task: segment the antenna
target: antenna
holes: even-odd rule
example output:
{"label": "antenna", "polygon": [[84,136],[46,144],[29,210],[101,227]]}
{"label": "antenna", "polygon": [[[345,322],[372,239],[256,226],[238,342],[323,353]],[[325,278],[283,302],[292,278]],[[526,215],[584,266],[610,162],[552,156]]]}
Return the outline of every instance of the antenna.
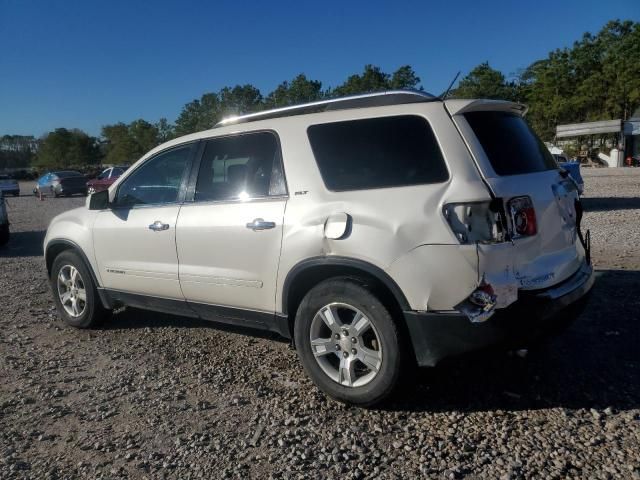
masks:
{"label": "antenna", "polygon": [[461,72],[459,71],[458,71],[451,83],[449,85],[445,92],[439,96],[440,100],[444,101],[447,98],[450,91],[453,86],[458,78]]}

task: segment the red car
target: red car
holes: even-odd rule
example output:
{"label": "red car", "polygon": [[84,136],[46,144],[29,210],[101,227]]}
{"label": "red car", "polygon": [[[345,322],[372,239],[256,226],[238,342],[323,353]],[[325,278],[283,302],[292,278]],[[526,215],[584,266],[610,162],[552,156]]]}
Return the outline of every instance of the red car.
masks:
{"label": "red car", "polygon": [[116,179],[124,173],[128,167],[126,166],[115,166],[106,169],[99,174],[96,178],[88,181],[87,186],[88,194],[96,193],[97,192],[108,189],[108,187],[114,183]]}

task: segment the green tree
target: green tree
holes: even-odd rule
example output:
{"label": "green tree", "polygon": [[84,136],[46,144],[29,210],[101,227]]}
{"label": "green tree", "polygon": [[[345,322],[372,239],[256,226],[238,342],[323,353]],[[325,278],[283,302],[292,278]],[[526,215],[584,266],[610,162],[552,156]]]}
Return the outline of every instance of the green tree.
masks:
{"label": "green tree", "polygon": [[275,108],[316,101],[323,97],[322,86],[321,81],[309,80],[304,74],[300,74],[290,81],[285,81],[278,85],[275,90],[270,93],[266,98],[264,103],[266,108]]}
{"label": "green tree", "polygon": [[102,136],[104,140],[105,157],[104,162],[110,164],[126,164],[135,161],[139,156],[137,147],[134,140],[129,133],[129,127],[125,124],[121,122],[113,125],[106,125],[102,127]]}
{"label": "green tree", "polygon": [[156,126],[142,119],[138,119],[130,123],[128,127],[129,134],[133,140],[137,148],[138,157],[143,155],[160,143],[158,130]]}
{"label": "green tree", "polygon": [[196,99],[184,105],[178,117],[175,122],[175,134],[178,136],[189,134],[198,131],[202,113],[201,101]]}
{"label": "green tree", "polygon": [[158,133],[158,137],[157,138],[159,143],[163,143],[175,137],[175,128],[166,118],[162,117],[159,121],[155,123],[155,127]]}
{"label": "green tree", "polygon": [[475,67],[468,75],[461,79],[456,89],[451,92],[451,97],[456,98],[480,98],[510,100],[515,100],[517,96],[517,88],[515,82],[508,82],[505,77],[501,72],[490,67],[489,62],[485,62]]}
{"label": "green tree", "polygon": [[557,124],[607,119],[627,119],[640,104],[640,64],[637,60],[640,56],[640,24],[632,21],[610,21],[595,35],[587,33],[570,48],[554,50],[546,59],[535,62],[525,70],[522,84],[529,110],[529,120],[538,133],[545,139],[552,139]]}
{"label": "green tree", "polygon": [[37,155],[37,165],[46,168],[60,168],[76,167],[94,164],[99,161],[99,152],[97,139],[88,135],[83,131],[76,129],[69,130],[65,128],[58,128],[43,137]]}
{"label": "green tree", "polygon": [[162,142],[159,130],[157,126],[142,119],[138,119],[127,125],[123,123],[119,123],[112,125],[107,125],[102,128],[102,136],[104,140],[105,155],[105,163],[112,164],[129,164],[135,161]]}
{"label": "green tree", "polygon": [[393,89],[421,89],[423,88],[418,86],[421,80],[414,71],[411,66],[407,65],[402,66],[392,74],[389,84],[389,87]]}
{"label": "green tree", "polygon": [[351,95],[374,92],[389,89],[390,79],[390,75],[382,71],[379,67],[369,64],[365,66],[362,74],[356,74],[349,76],[345,82],[334,89],[331,93],[332,96],[342,96]]}
{"label": "green tree", "polygon": [[25,168],[30,167],[38,147],[38,142],[33,136],[13,135],[5,135],[0,137],[0,170],[7,168]]}
{"label": "green tree", "polygon": [[220,106],[220,112],[223,117],[234,115],[241,115],[255,112],[262,109],[262,102],[263,98],[259,89],[251,85],[247,84],[242,86],[238,85],[232,88],[226,87],[221,90],[218,95]]}
{"label": "green tree", "polygon": [[330,92],[330,96],[341,96],[359,94],[394,89],[412,89],[419,88],[418,86],[420,79],[409,65],[402,66],[391,75],[382,71],[379,67],[370,64],[365,65],[363,73],[349,76],[345,82]]}
{"label": "green tree", "polygon": [[175,123],[175,135],[180,136],[212,128],[224,117],[254,112],[263,108],[263,98],[259,90],[250,84],[238,85],[232,88],[226,86],[217,93],[204,93],[200,99],[193,100],[185,105]]}

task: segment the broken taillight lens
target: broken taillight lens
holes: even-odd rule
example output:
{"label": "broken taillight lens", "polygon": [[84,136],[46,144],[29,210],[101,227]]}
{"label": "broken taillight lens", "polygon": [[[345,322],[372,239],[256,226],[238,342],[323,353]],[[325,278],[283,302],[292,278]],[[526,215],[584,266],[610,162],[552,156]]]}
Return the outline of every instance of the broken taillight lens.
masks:
{"label": "broken taillight lens", "polygon": [[496,202],[490,202],[451,203],[443,206],[443,214],[455,236],[461,244],[488,243],[496,243],[505,241],[505,232],[504,223],[500,212],[502,208],[497,208]]}
{"label": "broken taillight lens", "polygon": [[535,211],[531,198],[527,196],[512,198],[508,204],[508,209],[510,213],[515,238],[526,236],[531,236],[537,234],[537,223]]}

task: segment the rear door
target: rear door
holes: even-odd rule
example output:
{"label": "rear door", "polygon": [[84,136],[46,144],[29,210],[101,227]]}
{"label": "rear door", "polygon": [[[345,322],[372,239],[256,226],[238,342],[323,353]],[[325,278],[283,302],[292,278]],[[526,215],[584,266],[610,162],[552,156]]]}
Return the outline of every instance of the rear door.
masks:
{"label": "rear door", "polygon": [[508,102],[486,101],[448,101],[447,106],[472,153],[483,178],[496,197],[503,199],[512,226],[521,219],[515,217],[508,205],[518,203],[512,199],[529,196],[535,213],[536,234],[517,236],[513,239],[516,246],[513,268],[522,289],[546,288],[567,278],[577,270],[584,260],[585,253],[578,238],[576,228],[576,203],[579,199],[575,184],[569,179],[562,175],[552,155],[523,119],[524,107]]}
{"label": "rear door", "polygon": [[[183,205],[177,222],[177,244],[180,282],[185,298],[202,317],[236,323],[243,317],[268,327],[275,311],[276,278],[282,240],[282,231],[287,192],[283,173],[278,140],[274,132],[263,131],[216,138],[206,141],[190,201]],[[256,315],[234,314],[232,308],[255,311]]]}

